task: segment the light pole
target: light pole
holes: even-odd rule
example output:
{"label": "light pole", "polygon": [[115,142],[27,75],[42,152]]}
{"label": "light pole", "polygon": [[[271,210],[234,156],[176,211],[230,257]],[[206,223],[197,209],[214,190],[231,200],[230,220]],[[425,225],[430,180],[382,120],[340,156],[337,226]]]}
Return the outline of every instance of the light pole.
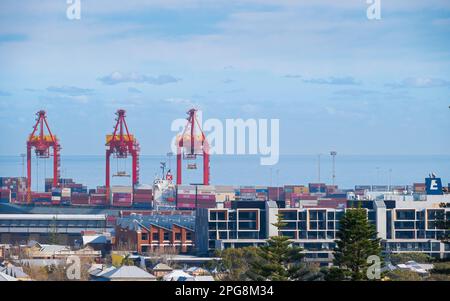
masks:
{"label": "light pole", "polygon": [[391,187],[392,175],[392,170],[390,167],[389,172],[389,184],[388,182],[389,185],[388,190],[391,191]]}
{"label": "light pole", "polygon": [[335,151],[331,151],[330,154],[332,157],[332,185],[335,185],[335,180],[336,176],[335,171],[335,158],[337,154],[337,152]]}

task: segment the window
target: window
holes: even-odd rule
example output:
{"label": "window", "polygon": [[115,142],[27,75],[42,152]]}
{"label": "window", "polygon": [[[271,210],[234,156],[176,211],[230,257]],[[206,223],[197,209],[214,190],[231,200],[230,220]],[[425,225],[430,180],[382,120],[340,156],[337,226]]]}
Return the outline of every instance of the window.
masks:
{"label": "window", "polygon": [[328,229],[333,230],[334,230],[334,222],[330,222],[329,220],[328,225]]}
{"label": "window", "polygon": [[298,229],[302,230],[306,230],[306,221],[302,221],[298,222]]}
{"label": "window", "polygon": [[317,231],[308,231],[308,239],[317,239]]}
{"label": "window", "polygon": [[182,237],[181,233],[175,233],[175,240],[180,241]]}
{"label": "window", "polygon": [[306,211],[300,211],[298,214],[298,219],[301,220],[306,220]]}
{"label": "window", "polygon": [[257,212],[253,211],[239,211],[239,220],[256,220],[257,218]]}
{"label": "window", "polygon": [[414,239],[415,235],[414,236],[415,232],[413,231],[396,231],[395,234],[397,239]]}
{"label": "window", "polygon": [[192,238],[192,232],[186,232],[186,240],[192,240],[193,236]]}
{"label": "window", "polygon": [[399,220],[415,220],[415,210],[396,210],[396,219]]}
{"label": "window", "polygon": [[226,215],[225,211],[210,211],[210,220],[214,221],[217,220],[224,220],[226,219]]}
{"label": "window", "polygon": [[440,220],[444,218],[444,210],[428,210],[427,213],[428,220]]}
{"label": "window", "polygon": [[255,222],[251,222],[252,221],[248,222],[239,222],[239,230],[256,230],[257,228],[257,223]]}
{"label": "window", "polygon": [[334,220],[335,215],[334,212],[328,212],[327,215],[327,219],[330,220]]}
{"label": "window", "polygon": [[260,238],[258,236],[258,232],[239,232],[238,234],[238,238],[241,239],[256,239]]}
{"label": "window", "polygon": [[170,233],[165,231],[164,233],[164,237],[163,235],[165,241],[166,241],[170,240]]}
{"label": "window", "polygon": [[295,230],[296,228],[297,223],[295,222],[284,222],[284,225],[280,228],[282,229],[291,230]]}
{"label": "window", "polygon": [[158,241],[159,239],[159,234],[157,233],[153,233],[152,236],[152,240],[154,241]]}
{"label": "window", "polygon": [[414,229],[414,224],[416,224],[412,221],[410,222],[401,221],[397,221],[393,224],[395,224],[395,228],[398,229]]}
{"label": "window", "polygon": [[141,233],[141,240],[148,240],[148,233]]}
{"label": "window", "polygon": [[297,220],[297,212],[295,211],[280,211],[280,212],[282,215],[283,220]]}

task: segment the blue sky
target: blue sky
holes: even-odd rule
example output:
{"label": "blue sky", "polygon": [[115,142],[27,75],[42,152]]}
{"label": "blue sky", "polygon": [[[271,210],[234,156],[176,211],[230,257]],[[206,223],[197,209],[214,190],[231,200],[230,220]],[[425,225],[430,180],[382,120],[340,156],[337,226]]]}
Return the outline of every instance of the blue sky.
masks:
{"label": "blue sky", "polygon": [[0,2],[0,122],[3,139],[0,149],[1,155],[14,155],[24,152],[26,136],[30,133],[36,110],[46,109],[52,130],[60,137],[64,154],[104,154],[104,135],[112,131],[115,109],[126,108],[129,128],[139,138],[143,154],[163,154],[167,152],[172,135],[170,128],[171,120],[184,117],[188,108],[193,105],[203,110],[204,118],[280,118],[280,150],[282,154],[316,154],[335,149],[341,154],[449,154],[450,100],[450,2],[443,0],[418,1],[381,0],[382,20],[370,21],[366,18],[366,0],[337,1],[229,0],[199,1],[187,0],[120,1],[116,0],[81,0],[81,20],[67,20],[66,15],[66,1],[5,1]]}

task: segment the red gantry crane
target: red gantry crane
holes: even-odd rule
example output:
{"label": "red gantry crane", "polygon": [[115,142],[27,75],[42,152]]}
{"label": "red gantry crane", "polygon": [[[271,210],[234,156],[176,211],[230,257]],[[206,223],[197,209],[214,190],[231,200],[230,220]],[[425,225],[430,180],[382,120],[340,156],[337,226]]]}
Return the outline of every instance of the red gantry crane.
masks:
{"label": "red gantry crane", "polygon": [[[186,113],[188,114],[187,123],[182,135],[178,135],[176,140],[177,152],[177,177],[176,181],[177,185],[182,185],[182,160],[195,160],[198,155],[203,155],[203,185],[209,185],[210,177],[210,168],[209,145],[201,126],[197,118],[197,109],[191,109]],[[188,164],[187,169],[197,169],[195,162],[194,164]],[[197,123],[200,134],[196,136],[195,129]]]}
{"label": "red gantry crane", "polygon": [[[60,156],[59,152],[61,148],[56,136],[52,134],[47,122],[45,110],[41,110],[36,113],[37,119],[32,132],[29,136],[27,142],[27,202],[31,204],[31,151],[33,147],[35,148],[36,158],[48,158],[53,155],[53,178],[52,187],[56,187],[59,185],[60,169]],[[50,153],[50,148],[53,148],[53,153]],[[46,127],[48,134],[44,134]]]}
{"label": "red gantry crane", "polygon": [[[110,196],[110,157],[112,153],[115,159],[126,159],[130,154],[132,158],[132,181],[133,187],[139,183],[139,146],[138,142],[134,136],[130,134],[125,120],[125,110],[119,109],[116,113],[117,117],[115,126],[112,135],[106,135],[106,140],[106,195],[108,200]],[[115,176],[127,176],[125,172],[118,172]]]}

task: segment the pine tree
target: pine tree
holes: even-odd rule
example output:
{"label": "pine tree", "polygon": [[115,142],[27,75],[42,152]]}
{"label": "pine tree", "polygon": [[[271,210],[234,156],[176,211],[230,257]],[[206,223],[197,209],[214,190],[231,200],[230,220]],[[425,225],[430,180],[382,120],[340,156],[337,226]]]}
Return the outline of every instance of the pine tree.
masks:
{"label": "pine tree", "polygon": [[[252,279],[261,281],[264,280],[278,281],[295,280],[301,280],[298,278],[304,275],[304,273],[299,273],[302,267],[301,262],[303,256],[301,253],[302,249],[298,247],[293,246],[288,237],[279,235],[268,238],[267,244],[257,249],[257,253],[258,259],[251,263],[251,267],[249,274]],[[278,221],[272,225],[281,230],[286,224],[282,220],[282,215],[278,213]]]}
{"label": "pine tree", "polygon": [[376,237],[377,233],[374,225],[370,224],[367,218],[366,210],[361,208],[347,210],[340,222],[340,228],[337,234],[338,241],[336,240],[337,247],[334,252],[334,264],[343,271],[347,279],[354,280],[361,280],[366,279],[366,271],[370,264],[366,262],[370,255],[377,255],[381,258],[381,254],[380,239]]}

